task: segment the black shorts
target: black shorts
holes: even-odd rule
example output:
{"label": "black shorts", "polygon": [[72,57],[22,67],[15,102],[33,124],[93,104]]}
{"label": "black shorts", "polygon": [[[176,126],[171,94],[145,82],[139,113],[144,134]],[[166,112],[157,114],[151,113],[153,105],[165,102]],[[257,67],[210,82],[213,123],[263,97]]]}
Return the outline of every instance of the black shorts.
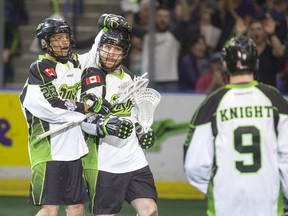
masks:
{"label": "black shorts", "polygon": [[65,205],[80,204],[88,201],[88,197],[82,173],[82,164],[80,159],[73,161],[51,161],[38,164],[32,168],[32,177],[30,186],[29,203],[35,205]]}
{"label": "black shorts", "polygon": [[151,172],[149,166],[144,167],[144,168],[131,172],[121,174],[107,173],[109,172],[99,171],[96,187],[96,194],[94,202],[93,213],[98,214],[115,214],[121,211],[122,205],[125,199],[129,203],[138,198],[149,198],[154,199],[157,203],[157,193],[152,173]]}

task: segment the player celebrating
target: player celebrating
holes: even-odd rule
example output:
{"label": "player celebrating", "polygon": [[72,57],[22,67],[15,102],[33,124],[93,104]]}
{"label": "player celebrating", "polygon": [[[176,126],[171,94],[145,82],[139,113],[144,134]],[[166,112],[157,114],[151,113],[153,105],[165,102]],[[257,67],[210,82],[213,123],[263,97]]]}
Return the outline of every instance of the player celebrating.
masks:
{"label": "player celebrating", "polygon": [[[120,211],[125,200],[132,205],[139,215],[144,216],[154,216],[158,215],[156,202],[157,198],[157,194],[152,174],[142,148],[146,149],[152,146],[155,139],[153,130],[143,133],[135,117],[135,108],[129,99],[127,102],[119,104],[113,107],[108,115],[112,117],[116,116],[128,118],[135,126],[131,135],[126,139],[114,138],[104,133],[97,131],[97,137],[90,136],[86,135],[88,145],[90,150],[88,155],[84,157],[83,162],[84,172],[89,190],[91,211],[96,215],[114,215]],[[82,90],[84,94],[92,93],[99,97],[105,98],[107,101],[111,102],[117,98],[119,87],[128,82],[132,81],[133,75],[123,64],[128,52],[130,45],[130,34],[129,30],[108,29],[101,37],[97,53],[97,67],[92,67],[85,69],[85,74],[82,80]],[[86,123],[83,123],[83,129],[91,134],[91,131],[85,128]],[[96,119],[97,122],[101,124],[101,119]]]}
{"label": "player celebrating", "polygon": [[[90,65],[94,62],[98,38],[95,39],[95,43],[92,48],[88,53],[81,55],[74,54],[72,49],[74,42],[70,28],[65,20],[58,18],[47,18],[38,26],[36,32],[41,48],[45,53],[45,55],[40,55],[38,60],[31,64],[29,75],[26,83],[20,97],[22,108],[28,125],[29,133],[29,154],[32,168],[32,172],[29,203],[35,205],[41,206],[41,210],[37,214],[37,216],[53,216],[58,215],[59,209],[59,205],[66,205],[66,211],[68,216],[80,216],[84,215],[84,201],[88,200],[84,180],[82,176],[82,168],[81,157],[88,153],[88,149],[85,142],[82,131],[80,126],[75,125],[41,140],[36,139],[37,135],[54,128],[64,123],[83,119],[84,115],[87,111],[105,112],[109,111],[109,106],[103,102],[101,98],[94,97],[91,103],[80,103],[80,96],[81,78],[82,72],[81,67],[86,67]],[[125,120],[119,120],[121,129],[128,137],[130,128]],[[105,124],[99,125],[102,130],[106,130],[106,126],[110,123],[108,119]],[[103,33],[100,31],[99,39]]]}
{"label": "player celebrating", "polygon": [[189,182],[208,196],[208,215],[235,216],[270,216],[283,215],[282,192],[287,199],[288,195],[288,141],[287,137],[288,119],[288,105],[286,100],[279,94],[278,90],[270,86],[259,83],[254,79],[254,75],[258,69],[258,54],[254,42],[248,36],[234,37],[226,43],[222,51],[223,65],[229,75],[230,83],[224,87],[210,94],[198,109],[192,119],[189,132],[184,146],[185,156],[185,171]]}

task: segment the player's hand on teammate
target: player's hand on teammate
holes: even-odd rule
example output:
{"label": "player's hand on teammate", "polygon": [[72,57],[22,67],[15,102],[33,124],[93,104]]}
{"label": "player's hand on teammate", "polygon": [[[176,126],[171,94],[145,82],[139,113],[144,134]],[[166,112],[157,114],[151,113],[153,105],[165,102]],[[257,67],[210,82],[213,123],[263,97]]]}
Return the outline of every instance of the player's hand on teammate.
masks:
{"label": "player's hand on teammate", "polygon": [[97,135],[101,138],[105,137],[105,135],[109,135],[116,136],[122,139],[124,139],[128,138],[131,134],[133,130],[133,125],[131,121],[123,118],[121,119],[118,117],[103,117],[97,121]]}
{"label": "player's hand on teammate", "polygon": [[142,127],[142,126],[137,123],[135,125],[136,134],[139,141],[140,146],[144,149],[148,149],[152,147],[154,145],[156,137],[154,132],[151,128],[148,132],[145,133]]}
{"label": "player's hand on teammate", "polygon": [[123,16],[118,15],[114,14],[102,14],[98,21],[98,25],[99,29],[103,29],[104,27],[109,28],[113,28],[118,29],[122,31],[126,31],[131,33],[132,31],[132,27]]}
{"label": "player's hand on teammate", "polygon": [[111,104],[105,99],[100,98],[95,95],[91,93],[88,93],[82,97],[82,101],[84,102],[86,108],[86,112],[92,112],[103,115],[103,116],[107,115],[110,111],[111,107]]}

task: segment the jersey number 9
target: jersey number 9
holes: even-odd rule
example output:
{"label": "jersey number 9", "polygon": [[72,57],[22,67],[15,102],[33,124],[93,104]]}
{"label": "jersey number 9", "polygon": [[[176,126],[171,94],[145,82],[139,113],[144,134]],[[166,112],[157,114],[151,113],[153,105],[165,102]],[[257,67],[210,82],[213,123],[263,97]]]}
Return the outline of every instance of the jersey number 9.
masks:
{"label": "jersey number 9", "polygon": [[[257,172],[261,167],[261,156],[260,139],[260,135],[259,131],[256,127],[252,126],[247,126],[245,127],[238,127],[234,132],[234,143],[236,151],[237,151],[241,154],[248,154],[248,153],[252,154],[253,162],[249,164],[245,163],[245,161],[236,161],[235,164],[237,169],[242,173],[248,173]],[[250,137],[250,143],[247,143],[246,139],[244,138],[245,136]]]}

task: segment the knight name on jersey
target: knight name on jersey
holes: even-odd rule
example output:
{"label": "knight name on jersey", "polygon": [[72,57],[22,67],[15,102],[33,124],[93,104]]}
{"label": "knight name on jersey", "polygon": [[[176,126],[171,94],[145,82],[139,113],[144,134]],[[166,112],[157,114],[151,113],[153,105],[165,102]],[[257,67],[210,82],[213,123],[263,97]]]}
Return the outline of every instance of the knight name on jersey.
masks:
{"label": "knight name on jersey", "polygon": [[219,111],[221,119],[222,122],[234,119],[243,118],[269,118],[273,116],[273,107],[271,106],[247,106],[245,107],[233,107],[225,109],[223,109]]}

